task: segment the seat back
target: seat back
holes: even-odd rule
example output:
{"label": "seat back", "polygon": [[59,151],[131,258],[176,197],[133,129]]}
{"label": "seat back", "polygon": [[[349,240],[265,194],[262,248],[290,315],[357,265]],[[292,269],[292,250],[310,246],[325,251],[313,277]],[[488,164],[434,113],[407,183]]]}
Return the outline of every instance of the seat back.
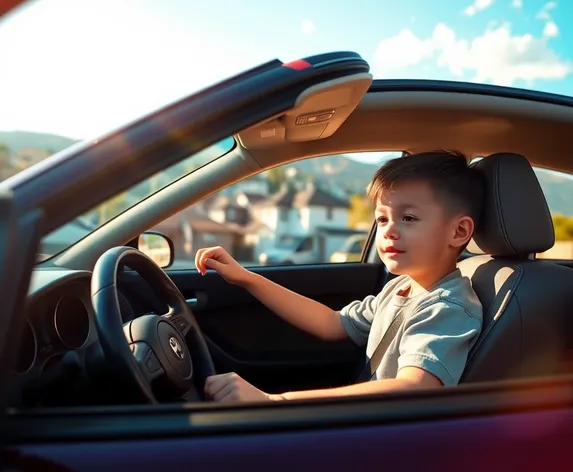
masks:
{"label": "seat back", "polygon": [[554,243],[554,230],[548,207],[537,178],[526,158],[516,154],[498,153],[480,160],[475,166],[484,173],[486,188],[483,214],[474,234],[475,243],[488,255],[470,257],[458,264],[462,274],[471,279],[473,287],[483,306],[484,319],[482,331],[470,354],[461,382],[489,381],[559,374],[573,371],[572,357],[573,341],[573,270],[547,261],[534,260],[533,254],[550,249]]}

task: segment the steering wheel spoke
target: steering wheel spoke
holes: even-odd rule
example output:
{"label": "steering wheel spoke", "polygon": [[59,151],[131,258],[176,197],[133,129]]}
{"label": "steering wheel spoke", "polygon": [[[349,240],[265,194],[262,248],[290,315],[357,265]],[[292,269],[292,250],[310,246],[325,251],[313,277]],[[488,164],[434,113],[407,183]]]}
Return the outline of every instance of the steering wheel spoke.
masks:
{"label": "steering wheel spoke", "polygon": [[157,378],[165,374],[165,372],[159,360],[149,345],[144,342],[136,342],[129,345],[129,346],[134,358],[136,361],[141,372],[148,381],[150,383]]}

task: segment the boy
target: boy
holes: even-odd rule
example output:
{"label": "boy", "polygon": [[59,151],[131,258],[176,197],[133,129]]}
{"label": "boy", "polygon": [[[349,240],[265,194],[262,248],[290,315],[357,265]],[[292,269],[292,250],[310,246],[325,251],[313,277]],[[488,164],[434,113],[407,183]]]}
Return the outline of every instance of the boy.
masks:
{"label": "boy", "polygon": [[380,294],[353,302],[338,311],[295,293],[243,268],[223,248],[206,248],[198,251],[195,262],[200,273],[204,275],[207,269],[213,269],[230,283],[242,286],[276,314],[297,327],[325,340],[337,340],[349,337],[360,345],[367,345],[366,354],[370,358],[398,312],[405,309],[408,313],[369,381],[332,389],[268,394],[259,390],[234,373],[216,375],[208,378],[205,385],[206,396],[216,401],[250,401],[303,399],[370,394],[402,389],[430,388],[456,385],[462,375],[469,352],[482,328],[482,307],[468,280],[456,268],[458,256],[471,239],[481,208],[484,192],[481,174],[468,166],[464,155],[456,152],[435,151],[417,154],[389,161],[376,172],[368,189],[368,197],[376,204],[375,215],[377,223],[376,248],[388,271],[398,276],[386,284]]}

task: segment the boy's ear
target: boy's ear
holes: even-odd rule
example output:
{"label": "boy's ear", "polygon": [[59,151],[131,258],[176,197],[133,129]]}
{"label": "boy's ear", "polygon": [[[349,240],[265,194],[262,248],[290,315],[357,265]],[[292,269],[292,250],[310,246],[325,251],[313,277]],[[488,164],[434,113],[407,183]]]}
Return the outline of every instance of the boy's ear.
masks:
{"label": "boy's ear", "polygon": [[463,216],[458,218],[451,243],[453,247],[459,248],[463,246],[469,242],[473,235],[474,230],[475,226],[472,218],[468,216]]}

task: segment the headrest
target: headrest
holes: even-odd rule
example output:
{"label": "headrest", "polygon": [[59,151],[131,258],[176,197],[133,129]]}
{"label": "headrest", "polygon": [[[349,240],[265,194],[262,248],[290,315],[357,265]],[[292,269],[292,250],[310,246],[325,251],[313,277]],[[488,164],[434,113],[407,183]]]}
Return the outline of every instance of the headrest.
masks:
{"label": "headrest", "polygon": [[547,203],[537,178],[530,164],[524,156],[511,153],[495,153],[471,165],[482,171],[485,176],[485,195],[483,211],[474,234],[474,241],[485,253],[495,256],[524,256],[549,250],[554,244],[555,239],[553,224]]}

